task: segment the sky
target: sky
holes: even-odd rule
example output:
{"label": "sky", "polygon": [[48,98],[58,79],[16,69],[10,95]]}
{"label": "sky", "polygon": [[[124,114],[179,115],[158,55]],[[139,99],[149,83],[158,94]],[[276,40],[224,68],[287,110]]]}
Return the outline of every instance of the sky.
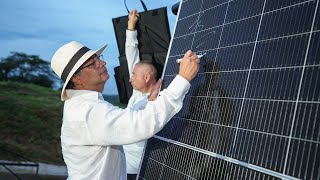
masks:
{"label": "sky", "polygon": [[[42,59],[50,62],[55,51],[63,45],[73,40],[78,41],[90,48],[95,50],[105,44],[109,45],[103,53],[104,60],[107,62],[107,66],[110,77],[105,86],[103,94],[118,94],[114,76],[114,67],[119,66],[119,56],[115,34],[112,22],[112,18],[128,15],[123,0],[36,0],[1,0],[0,5],[0,58],[5,58],[10,55],[10,52],[18,52],[25,53],[29,55],[37,55]],[[176,20],[176,16],[171,11],[172,6],[180,0],[143,0],[149,10],[163,7],[167,7],[170,30],[172,35]],[[127,6],[129,10],[136,9],[140,12],[144,10],[139,0],[126,0]]]}

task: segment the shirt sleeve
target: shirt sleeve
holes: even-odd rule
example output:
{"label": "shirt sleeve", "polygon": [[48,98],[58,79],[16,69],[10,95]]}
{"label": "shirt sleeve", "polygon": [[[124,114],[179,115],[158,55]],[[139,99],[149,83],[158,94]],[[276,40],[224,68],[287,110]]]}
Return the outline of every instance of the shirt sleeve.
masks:
{"label": "shirt sleeve", "polygon": [[135,103],[131,108],[135,110],[140,110],[145,108],[147,104],[148,100],[148,98],[147,100],[148,96],[144,96],[144,97]]}
{"label": "shirt sleeve", "polygon": [[86,128],[91,138],[85,138],[90,140],[90,144],[99,145],[121,145],[134,143],[143,140],[148,139],[161,130],[164,126],[175,114],[179,112],[182,107],[182,103],[185,96],[190,87],[190,83],[182,77],[178,75],[166,89],[162,91],[160,96],[154,101],[149,101],[144,109],[137,111],[125,110],[117,108],[108,103],[102,102],[102,101],[93,106],[87,117]]}
{"label": "shirt sleeve", "polygon": [[126,37],[125,48],[125,52],[128,64],[129,74],[130,77],[132,74],[133,69],[134,65],[140,61],[138,45],[137,35],[137,31],[136,30],[134,31],[126,30]]}

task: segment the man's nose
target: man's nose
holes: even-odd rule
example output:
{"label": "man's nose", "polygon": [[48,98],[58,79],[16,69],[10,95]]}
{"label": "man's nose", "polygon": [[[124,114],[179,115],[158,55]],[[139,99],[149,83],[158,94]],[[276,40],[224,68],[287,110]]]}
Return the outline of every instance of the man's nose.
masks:
{"label": "man's nose", "polygon": [[100,67],[103,66],[107,65],[106,64],[106,62],[102,60],[99,59],[100,62],[99,63]]}

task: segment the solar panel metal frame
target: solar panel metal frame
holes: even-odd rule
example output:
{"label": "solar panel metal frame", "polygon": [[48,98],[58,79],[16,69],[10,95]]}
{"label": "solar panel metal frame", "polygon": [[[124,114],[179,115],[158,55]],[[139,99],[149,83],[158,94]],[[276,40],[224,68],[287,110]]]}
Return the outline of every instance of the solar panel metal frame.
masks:
{"label": "solar panel metal frame", "polygon": [[319,0],[286,0],[282,1],[272,0],[185,0],[180,2],[178,16],[173,38],[170,45],[165,67],[163,88],[166,88],[177,74],[179,66],[175,61],[182,57],[186,50],[191,49],[197,54],[207,53],[201,60],[201,67],[199,73],[191,83],[192,86],[184,100],[184,106],[160,132],[148,141],[143,161],[140,168],[139,179],[275,179],[320,179],[320,56],[320,13]]}

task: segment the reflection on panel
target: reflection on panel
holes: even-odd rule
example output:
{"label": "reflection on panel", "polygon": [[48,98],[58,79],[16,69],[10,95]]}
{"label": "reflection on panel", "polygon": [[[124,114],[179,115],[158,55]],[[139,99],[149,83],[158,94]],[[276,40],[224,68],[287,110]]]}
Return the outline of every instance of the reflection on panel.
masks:
{"label": "reflection on panel", "polygon": [[267,13],[263,16],[261,25],[261,29],[259,35],[259,40],[272,38],[285,36],[308,32],[311,30],[312,23],[313,21],[313,17],[315,10],[316,1],[310,1],[312,2],[307,2],[301,5],[292,6],[281,9]]}
{"label": "reflection on panel", "polygon": [[301,77],[302,69],[298,68],[289,68],[287,69],[278,69],[256,70],[251,72],[248,83],[246,97],[248,98],[267,99],[290,100],[294,100],[297,98],[300,81]]}
{"label": "reflection on panel", "polygon": [[252,17],[238,21],[233,22],[225,25],[223,30],[222,33],[222,38],[220,43],[221,47],[242,44],[247,43],[254,42],[256,38],[256,34],[258,31],[259,24],[260,18],[259,16],[254,16],[256,17]]}
{"label": "reflection on panel", "polygon": [[182,58],[185,52],[190,49],[198,54],[207,53],[201,59],[201,65],[199,73],[191,83],[191,87],[185,98],[183,107],[159,133],[148,141],[143,161],[140,170],[139,179],[218,179],[320,179],[320,19],[320,0],[185,0],[181,3],[181,8],[167,63],[162,88],[166,88],[179,71],[179,65],[175,62],[177,58]]}
{"label": "reflection on panel", "polygon": [[306,34],[302,34],[304,35],[293,36],[281,38],[273,40],[268,40],[259,42],[256,46],[256,50],[252,66],[253,69],[270,68],[284,67],[297,66],[302,66],[305,60],[306,48],[308,45],[309,36]]}
{"label": "reflection on panel", "polygon": [[227,15],[226,22],[231,22],[242,19],[258,15],[261,13],[264,4],[264,0],[239,0],[235,1],[231,1],[228,6],[228,11]]}
{"label": "reflection on panel", "polygon": [[320,33],[319,31],[317,32],[312,34],[312,36],[309,49],[309,53],[307,61],[307,65],[320,65],[320,50],[319,52],[320,46]]}
{"label": "reflection on panel", "polygon": [[258,100],[245,100],[242,110],[242,114],[241,119],[239,126],[240,128],[250,130],[264,132],[272,134],[283,135],[290,136],[290,128],[289,128],[292,124],[292,119],[294,115],[295,103],[291,102],[281,101],[274,101],[264,100],[266,101]]}

